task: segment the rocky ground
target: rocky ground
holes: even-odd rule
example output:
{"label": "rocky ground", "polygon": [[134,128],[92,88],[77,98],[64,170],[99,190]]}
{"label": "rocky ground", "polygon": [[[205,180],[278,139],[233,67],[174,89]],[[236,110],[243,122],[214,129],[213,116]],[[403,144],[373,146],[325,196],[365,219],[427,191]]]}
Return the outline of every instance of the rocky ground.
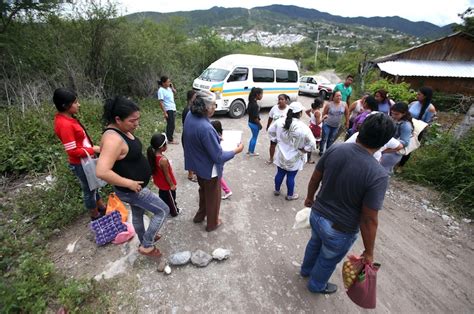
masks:
{"label": "rocky ground", "polygon": [[[184,169],[181,145],[169,145],[168,157],[172,160],[178,183],[178,204],[183,210],[179,217],[169,219],[161,231],[163,237],[157,244],[167,258],[175,252],[201,250],[210,254],[217,248],[231,249],[231,255],[227,260],[213,261],[206,267],[197,267],[190,264],[183,266],[171,266],[171,274],[167,275],[157,271],[159,263],[137,255],[137,238],[126,244],[96,247],[90,234],[86,217],[54,237],[48,248],[57,267],[70,277],[96,278],[110,282],[111,312],[170,313],[197,312],[234,312],[245,313],[262,312],[365,312],[350,301],[343,289],[340,264],[331,278],[340,288],[336,294],[328,296],[311,294],[306,288],[307,280],[299,276],[298,271],[310,233],[309,229],[293,230],[294,215],[303,207],[303,199],[314,165],[307,165],[297,176],[297,191],[303,198],[290,202],[284,199],[285,187],[281,196],[273,196],[273,180],[276,166],[264,164],[268,154],[269,141],[264,130],[259,137],[256,151],[261,155],[257,157],[248,157],[244,152],[225,165],[225,177],[234,195],[221,203],[221,216],[225,224],[215,232],[207,233],[202,224],[193,224],[192,218],[197,209],[198,199],[197,184],[187,180]],[[473,229],[470,221],[455,218],[445,213],[439,194],[429,189],[410,184],[393,177],[380,217],[374,258],[383,265],[378,273],[376,313],[472,313],[474,309],[474,277],[471,270],[474,246],[472,242]],[[225,129],[243,130],[246,147],[250,134],[246,117],[236,121],[219,115]],[[359,253],[363,250],[360,236],[351,252]],[[300,97],[300,101],[308,108],[312,99],[308,97]],[[265,122],[269,114],[267,110],[261,113]]]}

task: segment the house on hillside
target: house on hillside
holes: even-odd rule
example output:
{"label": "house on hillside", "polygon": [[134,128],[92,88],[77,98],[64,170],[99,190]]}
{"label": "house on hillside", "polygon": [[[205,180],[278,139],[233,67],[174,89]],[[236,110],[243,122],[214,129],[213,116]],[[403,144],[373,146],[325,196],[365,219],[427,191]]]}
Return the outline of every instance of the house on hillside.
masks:
{"label": "house on hillside", "polygon": [[422,86],[431,86],[435,91],[452,94],[457,93],[467,95],[474,95],[474,36],[463,32],[458,32],[448,36],[438,39],[407,49],[366,62],[361,69],[362,75],[372,68],[377,68],[381,71],[381,76],[389,79],[397,83],[406,82],[416,89]]}

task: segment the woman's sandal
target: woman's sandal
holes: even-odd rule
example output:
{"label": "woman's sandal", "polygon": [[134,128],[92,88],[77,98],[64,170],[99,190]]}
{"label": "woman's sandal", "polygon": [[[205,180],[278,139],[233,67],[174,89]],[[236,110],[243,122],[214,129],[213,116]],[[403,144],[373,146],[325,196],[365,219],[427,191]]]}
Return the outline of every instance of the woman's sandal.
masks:
{"label": "woman's sandal", "polygon": [[148,252],[141,250],[141,246],[138,250],[138,252],[142,255],[153,258],[159,258],[163,255],[162,254],[158,248],[154,247],[153,248],[152,250]]}
{"label": "woman's sandal", "polygon": [[190,177],[188,177],[188,181],[189,180],[193,182],[197,182],[198,181],[196,177],[194,176]]}

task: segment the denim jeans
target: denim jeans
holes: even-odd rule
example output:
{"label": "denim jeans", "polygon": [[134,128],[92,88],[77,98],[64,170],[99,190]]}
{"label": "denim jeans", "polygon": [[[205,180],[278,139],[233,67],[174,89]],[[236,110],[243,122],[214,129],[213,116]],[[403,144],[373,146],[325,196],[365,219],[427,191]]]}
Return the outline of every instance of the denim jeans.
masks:
{"label": "denim jeans", "polygon": [[168,117],[166,120],[167,123],[166,128],[166,134],[168,141],[174,141],[174,137],[175,125],[176,111],[172,110],[168,110],[167,113]]}
{"label": "denim jeans", "polygon": [[331,221],[319,215],[315,210],[311,211],[310,221],[312,232],[312,236],[307,245],[301,271],[301,276],[310,276],[308,284],[308,289],[313,292],[318,292],[325,289],[328,281],[337,265],[347,253],[357,238],[357,233],[353,234],[346,233],[333,229]]}
{"label": "denim jeans", "polygon": [[252,137],[250,141],[249,146],[248,152],[253,153],[255,152],[255,149],[259,132],[260,131],[259,126],[260,125],[250,122],[248,122],[248,126],[250,127],[252,133]]}
{"label": "denim jeans", "polygon": [[[131,206],[132,214],[132,222],[141,244],[146,248],[153,246],[155,236],[162,226],[169,212],[169,207],[154,193],[147,188],[143,188],[139,193],[131,192],[126,192],[114,189],[116,194],[122,201],[127,203]],[[143,217],[145,213],[145,210],[149,211],[154,214],[151,219],[147,230],[145,230]]]}
{"label": "denim jeans", "polygon": [[393,168],[394,168],[396,164],[400,162],[403,156],[395,152],[391,153],[383,153],[382,156],[380,163],[390,175],[391,174],[393,173]]}
{"label": "denim jeans", "polygon": [[97,208],[97,201],[101,200],[100,194],[97,189],[92,191],[90,191],[86,176],[83,169],[81,164],[77,165],[69,164],[69,168],[79,180],[83,194],[83,199],[85,207],[89,210]]}
{"label": "denim jeans", "polygon": [[274,180],[275,182],[275,191],[280,191],[281,185],[285,176],[287,177],[286,183],[287,185],[287,195],[289,196],[293,196],[295,184],[295,178],[298,171],[299,170],[292,171],[288,171],[283,169],[279,167],[277,167],[277,173]]}
{"label": "denim jeans", "polygon": [[339,127],[332,127],[328,125],[325,123],[323,123],[322,132],[322,139],[320,145],[320,152],[322,153],[326,150],[333,144],[336,139],[338,133]]}

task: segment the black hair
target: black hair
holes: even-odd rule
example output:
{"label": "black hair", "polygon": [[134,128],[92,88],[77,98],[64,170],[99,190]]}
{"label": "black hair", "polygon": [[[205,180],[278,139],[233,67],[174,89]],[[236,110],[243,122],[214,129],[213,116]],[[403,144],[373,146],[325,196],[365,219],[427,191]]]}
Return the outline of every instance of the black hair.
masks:
{"label": "black hair", "polygon": [[122,96],[117,96],[113,98],[106,100],[104,106],[104,110],[102,118],[104,125],[115,123],[115,117],[119,117],[121,121],[125,119],[135,112],[140,110],[137,104],[130,100]]}
{"label": "black hair", "polygon": [[354,79],[354,76],[350,74],[348,76],[347,74],[346,81],[349,77],[350,78]]}
{"label": "black hair", "polygon": [[423,101],[421,109],[417,119],[422,120],[422,118],[431,103],[433,94],[433,90],[429,87],[421,87],[419,90],[419,92],[423,94],[425,97],[424,101]]}
{"label": "black hair", "polygon": [[194,90],[189,90],[187,93],[187,103],[189,104],[190,101],[196,93],[196,91]]}
{"label": "black hair", "polygon": [[365,98],[365,102],[368,108],[372,111],[378,111],[378,104],[374,96],[373,96],[370,95]]}
{"label": "black hair", "polygon": [[312,110],[313,109],[317,109],[322,107],[323,103],[323,101],[318,97],[316,97],[311,105]]}
{"label": "black hair", "polygon": [[412,120],[412,117],[409,111],[409,108],[407,104],[403,102],[398,102],[393,105],[390,110],[393,111],[403,114],[403,116],[401,120],[407,121],[411,123],[412,127],[414,127]]}
{"label": "black hair", "polygon": [[286,119],[285,120],[284,129],[289,130],[290,126],[291,127],[293,117],[294,118],[300,118],[302,111],[295,113],[294,114],[292,109],[289,109],[287,113]]}
{"label": "black hair", "polygon": [[387,91],[383,89],[381,89],[377,90],[374,94],[375,97],[375,94],[379,93],[383,100],[382,103],[386,101],[386,99],[389,103],[390,105],[390,100],[388,98],[388,93]]}
{"label": "black hair", "polygon": [[222,125],[220,121],[218,120],[214,120],[210,122],[219,135],[222,135],[223,131]]}
{"label": "black hair", "polygon": [[58,112],[64,112],[68,110],[77,99],[77,94],[73,90],[66,88],[58,88],[54,91],[53,98],[53,102]]}
{"label": "black hair", "polygon": [[152,173],[155,173],[156,169],[156,151],[162,147],[166,146],[166,135],[161,133],[155,133],[152,137],[150,141],[150,145],[147,149],[147,156],[148,162],[152,171]]}
{"label": "black hair", "polygon": [[249,102],[253,101],[257,101],[256,100],[257,95],[259,95],[263,93],[263,88],[253,87],[250,92],[248,98]]}
{"label": "black hair", "polygon": [[169,78],[170,77],[163,75],[165,76],[161,76],[159,81],[159,85],[162,86],[164,82],[165,83]]}
{"label": "black hair", "polygon": [[394,136],[395,132],[395,125],[388,115],[381,113],[369,114],[362,124],[359,130],[359,133],[357,137],[358,142],[367,147],[373,149],[378,149],[384,145]]}
{"label": "black hair", "polygon": [[280,94],[279,93],[278,98],[283,97],[287,102],[291,99],[290,98],[287,94]]}

